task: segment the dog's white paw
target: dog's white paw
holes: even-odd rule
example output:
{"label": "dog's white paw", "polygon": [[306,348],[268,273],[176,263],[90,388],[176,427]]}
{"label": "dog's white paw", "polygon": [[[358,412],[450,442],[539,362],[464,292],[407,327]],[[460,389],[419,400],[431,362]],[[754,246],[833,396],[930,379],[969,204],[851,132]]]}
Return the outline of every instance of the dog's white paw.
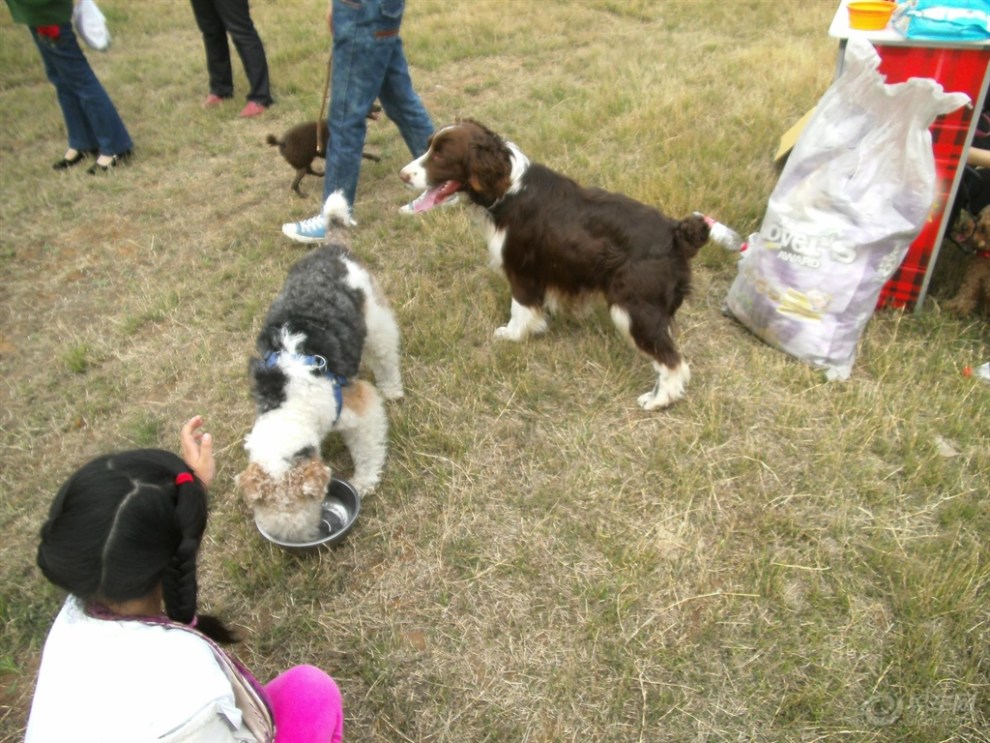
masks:
{"label": "dog's white paw", "polygon": [[543,335],[548,329],[548,324],[543,320],[528,326],[525,326],[521,329],[514,327],[513,323],[497,328],[493,333],[493,337],[498,340],[506,340],[516,342],[520,342],[532,335]]}
{"label": "dog's white paw", "polygon": [[678,366],[672,369],[660,364],[654,365],[658,372],[656,384],[650,392],[640,396],[638,400],[639,406],[645,410],[654,410],[664,408],[676,402],[684,397],[686,385],[690,379],[690,370],[687,362],[682,361]]}
{"label": "dog's white paw", "polygon": [[641,408],[648,411],[660,409],[667,407],[677,401],[681,397],[674,397],[665,392],[658,393],[654,389],[638,397],[638,403]]}
{"label": "dog's white paw", "polygon": [[379,386],[379,392],[384,399],[391,401],[401,399],[404,397],[404,389],[400,386]]}
{"label": "dog's white paw", "polygon": [[522,341],[530,335],[541,334],[547,330],[547,324],[541,308],[528,307],[518,302],[514,297],[511,302],[509,323],[495,330],[494,337],[501,340]]}
{"label": "dog's white paw", "polygon": [[498,340],[506,340],[516,342],[521,342],[533,335],[541,335],[547,331],[548,326],[544,318],[534,316],[527,322],[516,322],[514,318],[507,325],[497,328],[494,332],[494,338]]}
{"label": "dog's white paw", "polygon": [[523,335],[519,332],[515,330],[508,325],[497,328],[494,332],[494,338],[498,340],[506,340],[516,342],[523,340]]}
{"label": "dog's white paw", "polygon": [[351,479],[350,483],[362,498],[373,493],[379,482],[379,478],[366,478],[356,476]]}

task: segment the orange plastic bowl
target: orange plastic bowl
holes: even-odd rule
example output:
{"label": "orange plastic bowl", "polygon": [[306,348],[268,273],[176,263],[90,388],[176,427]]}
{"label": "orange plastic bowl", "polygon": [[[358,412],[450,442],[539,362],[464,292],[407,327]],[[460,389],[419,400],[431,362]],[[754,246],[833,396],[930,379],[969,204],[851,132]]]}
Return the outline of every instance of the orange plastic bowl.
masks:
{"label": "orange plastic bowl", "polygon": [[895,3],[888,0],[873,0],[852,2],[848,4],[849,24],[851,29],[860,30],[883,30],[887,25],[894,9]]}

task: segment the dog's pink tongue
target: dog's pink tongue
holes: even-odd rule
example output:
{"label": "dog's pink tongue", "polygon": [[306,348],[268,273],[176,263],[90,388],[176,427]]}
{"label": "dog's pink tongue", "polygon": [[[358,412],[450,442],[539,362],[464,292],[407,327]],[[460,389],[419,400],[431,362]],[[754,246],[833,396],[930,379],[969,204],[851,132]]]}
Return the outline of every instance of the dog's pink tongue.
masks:
{"label": "dog's pink tongue", "polygon": [[439,186],[427,190],[411,203],[412,211],[418,213],[427,211],[442,203],[453,194],[457,192],[462,185],[456,181],[447,181]]}

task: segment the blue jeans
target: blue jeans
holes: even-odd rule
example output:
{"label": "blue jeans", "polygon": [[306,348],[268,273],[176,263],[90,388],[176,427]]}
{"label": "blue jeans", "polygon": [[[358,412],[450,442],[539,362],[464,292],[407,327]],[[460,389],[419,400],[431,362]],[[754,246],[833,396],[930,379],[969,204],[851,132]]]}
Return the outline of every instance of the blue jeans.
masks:
{"label": "blue jeans", "polygon": [[79,151],[97,150],[104,155],[118,155],[133,148],[133,143],[125,126],[108,95],[94,73],[80,47],[70,22],[59,25],[59,39],[39,35],[34,27],[31,32],[43,60],[47,76],[56,89],[68,135],[68,146]]}
{"label": "blue jeans", "polygon": [[424,153],[434,124],[413,87],[399,32],[405,0],[333,0],[333,61],[330,105],[328,115],[329,140],[324,181],[324,201],[333,192],[342,189],[350,207],[354,204],[367,129],[367,115],[376,98],[380,101],[385,115],[396,124],[411,154],[416,157]]}

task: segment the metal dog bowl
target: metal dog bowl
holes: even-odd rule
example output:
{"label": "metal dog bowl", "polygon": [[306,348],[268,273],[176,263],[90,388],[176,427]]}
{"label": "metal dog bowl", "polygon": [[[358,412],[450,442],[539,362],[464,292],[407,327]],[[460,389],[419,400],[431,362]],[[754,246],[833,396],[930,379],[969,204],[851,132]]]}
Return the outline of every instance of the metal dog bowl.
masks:
{"label": "metal dog bowl", "polygon": [[351,530],[360,512],[361,499],[354,487],[347,481],[333,477],[328,485],[326,495],[322,505],[320,536],[313,540],[305,542],[290,542],[272,536],[256,521],[256,526],[261,534],[271,543],[291,551],[306,551],[325,546],[331,546],[339,543]]}

